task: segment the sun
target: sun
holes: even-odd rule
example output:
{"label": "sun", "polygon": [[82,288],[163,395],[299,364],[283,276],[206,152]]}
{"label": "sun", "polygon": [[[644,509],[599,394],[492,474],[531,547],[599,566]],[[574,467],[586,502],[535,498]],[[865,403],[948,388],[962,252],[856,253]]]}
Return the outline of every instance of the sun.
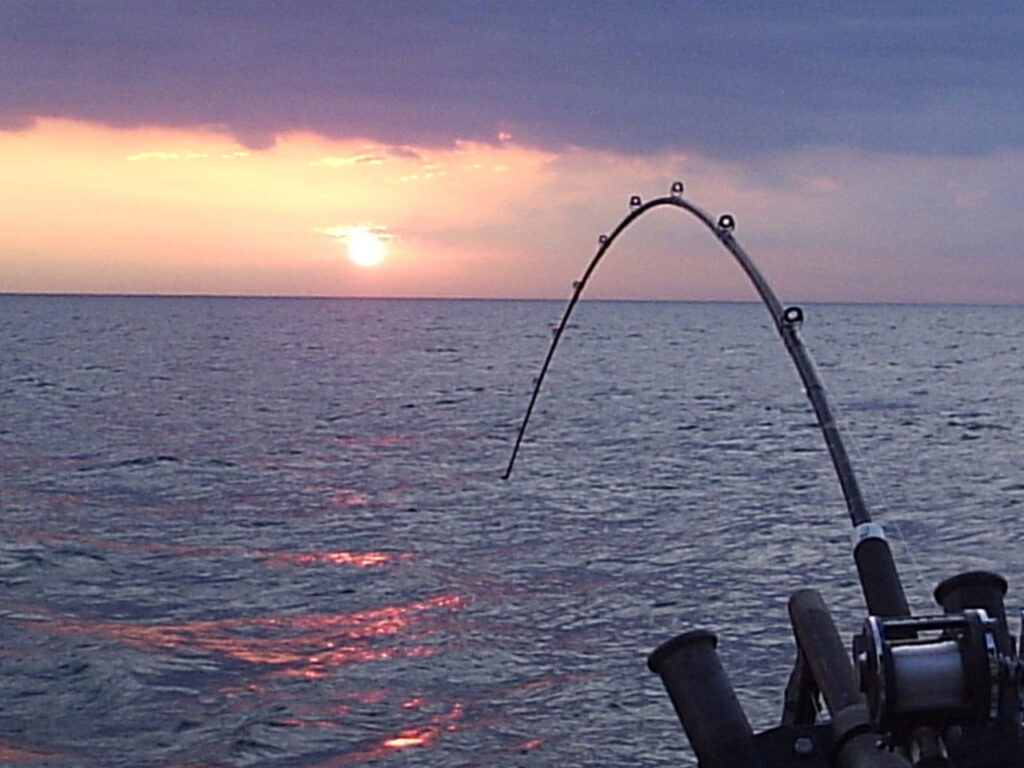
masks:
{"label": "sun", "polygon": [[367,227],[351,227],[345,236],[345,240],[348,257],[354,264],[365,267],[372,267],[378,265],[386,255],[387,251],[384,241]]}

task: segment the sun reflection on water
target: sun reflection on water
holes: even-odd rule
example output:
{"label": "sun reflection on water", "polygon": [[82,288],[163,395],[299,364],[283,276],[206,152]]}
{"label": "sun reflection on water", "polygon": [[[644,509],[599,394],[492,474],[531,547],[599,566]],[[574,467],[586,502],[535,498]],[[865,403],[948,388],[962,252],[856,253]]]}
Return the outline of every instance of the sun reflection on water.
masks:
{"label": "sun reflection on water", "polygon": [[5,765],[21,764],[30,765],[34,763],[52,764],[52,761],[66,756],[52,752],[23,746],[19,746],[12,743],[0,740],[0,760]]}
{"label": "sun reflection on water", "polygon": [[402,750],[433,745],[443,733],[460,731],[466,726],[458,722],[464,717],[464,703],[456,701],[447,710],[427,716],[421,723],[402,729],[373,743],[372,745],[347,752],[317,763],[309,768],[333,768],[339,766],[376,760]]}
{"label": "sun reflection on water", "polygon": [[395,553],[374,551],[364,552],[334,551],[320,551],[316,552],[292,553],[283,552],[277,553],[266,553],[266,559],[270,565],[303,565],[321,563],[340,565],[346,565],[363,568],[385,565],[399,559],[408,559],[412,555],[408,553]]}
{"label": "sun reflection on water", "polygon": [[26,543],[40,543],[74,545],[107,552],[138,552],[196,557],[251,556],[273,566],[291,566],[315,564],[319,563],[364,568],[375,567],[413,558],[412,554],[407,552],[326,550],[322,551],[296,552],[268,550],[251,550],[240,547],[220,546],[216,547],[169,543],[138,539],[134,540],[120,540],[56,531],[43,530],[20,535],[18,539]]}
{"label": "sun reflection on water", "polygon": [[434,653],[434,647],[422,642],[423,638],[440,630],[445,615],[459,611],[464,601],[458,594],[443,594],[428,599],[343,613],[313,613],[153,624],[144,624],[51,616],[46,622],[26,622],[24,626],[63,635],[101,635],[144,650],[200,650],[247,663],[274,666],[276,674],[312,678],[324,677],[333,669],[347,664],[399,657],[427,656]]}

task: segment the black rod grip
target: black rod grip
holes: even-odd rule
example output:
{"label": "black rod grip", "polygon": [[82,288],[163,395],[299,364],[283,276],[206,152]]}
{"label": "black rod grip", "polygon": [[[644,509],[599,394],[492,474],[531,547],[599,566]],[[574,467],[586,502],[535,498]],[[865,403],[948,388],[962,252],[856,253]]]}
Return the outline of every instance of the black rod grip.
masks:
{"label": "black rod grip", "polygon": [[752,728],[737,699],[716,652],[717,640],[716,635],[704,630],[694,630],[677,636],[659,646],[648,659],[648,668],[661,676],[686,734],[702,768],[756,768],[761,764],[754,745]]}
{"label": "black rod grip", "polygon": [[905,595],[888,542],[883,536],[872,533],[859,541],[854,548],[854,558],[869,613],[876,616],[893,618],[909,616],[910,612]]}

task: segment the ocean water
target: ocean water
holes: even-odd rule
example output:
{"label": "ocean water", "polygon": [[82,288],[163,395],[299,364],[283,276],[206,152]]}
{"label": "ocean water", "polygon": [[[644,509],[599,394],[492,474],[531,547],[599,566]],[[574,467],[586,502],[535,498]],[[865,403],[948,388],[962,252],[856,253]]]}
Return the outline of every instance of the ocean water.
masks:
{"label": "ocean water", "polygon": [[[0,296],[0,764],[35,766],[670,766],[693,761],[669,702],[644,660],[658,643],[685,629],[706,628],[719,634],[722,660],[756,729],[776,724],[794,653],[785,607],[790,592],[805,585],[821,590],[844,636],[856,631],[863,616],[840,491],[792,366],[757,304],[584,302],[561,345],[511,480],[500,479],[560,302],[62,297]],[[870,507],[889,532],[914,610],[928,613],[934,583],[963,569],[995,569],[1011,581],[1008,608],[1022,606],[1024,521],[1024,307],[808,306],[804,334],[839,413]]]}

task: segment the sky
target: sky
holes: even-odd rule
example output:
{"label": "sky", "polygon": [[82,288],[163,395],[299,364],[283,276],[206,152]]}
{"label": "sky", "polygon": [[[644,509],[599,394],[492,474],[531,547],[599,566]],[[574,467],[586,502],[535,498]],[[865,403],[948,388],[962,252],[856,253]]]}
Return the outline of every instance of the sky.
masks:
{"label": "sky", "polygon": [[[675,180],[684,181],[687,198],[712,213],[733,213],[737,236],[785,300],[992,303],[1024,303],[1024,9],[1011,2],[769,2],[453,0],[164,0],[0,0],[0,292],[565,298],[605,233],[627,213],[629,197],[666,195]],[[609,254],[587,292],[592,298],[746,300],[756,298],[743,275],[708,233],[676,210],[660,209],[637,222]]]}

